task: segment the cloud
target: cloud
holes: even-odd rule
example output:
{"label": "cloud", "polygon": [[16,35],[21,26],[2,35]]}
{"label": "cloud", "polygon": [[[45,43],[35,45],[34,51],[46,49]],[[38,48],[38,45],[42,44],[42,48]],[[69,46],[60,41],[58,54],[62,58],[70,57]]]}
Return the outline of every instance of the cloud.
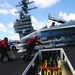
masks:
{"label": "cloud", "polygon": [[9,7],[7,8],[13,7],[9,4],[6,3],[5,2],[4,7]]}
{"label": "cloud", "polygon": [[11,34],[15,32],[12,30],[8,30],[8,34],[9,33]]}
{"label": "cloud", "polygon": [[43,28],[45,26],[50,27],[50,25],[51,25],[53,21],[47,20],[43,21],[39,21],[33,16],[31,17],[32,21],[32,25],[35,30],[37,30]]}
{"label": "cloud", "polygon": [[33,16],[31,17],[32,21],[32,26],[33,26],[35,30],[37,30],[45,26],[46,24],[43,22],[39,21],[34,17]]}
{"label": "cloud", "polygon": [[9,12],[11,14],[15,16],[18,16],[18,13],[14,13],[18,11],[16,8],[12,8],[14,9],[10,9]]}
{"label": "cloud", "polygon": [[9,13],[8,10],[4,9],[0,9],[0,14],[8,15],[7,14]]}
{"label": "cloud", "polygon": [[29,1],[34,1],[35,5],[41,8],[44,8],[54,5],[60,1],[61,0],[31,0]]}
{"label": "cloud", "polygon": [[14,16],[18,16],[19,14],[18,13],[16,14],[15,12],[19,11],[14,7],[9,4],[5,3],[4,4],[0,4],[1,9],[0,10],[0,14],[7,15],[9,14]]}
{"label": "cloud", "polygon": [[9,14],[14,16],[18,16],[20,14],[16,13],[18,14],[14,13],[17,12],[17,9],[13,8],[14,9],[0,9],[0,14],[7,15]]}
{"label": "cloud", "polygon": [[9,23],[8,26],[9,27],[13,28],[14,23],[13,25],[13,23]]}
{"label": "cloud", "polygon": [[59,11],[59,16],[68,21],[69,19],[68,20],[68,15],[66,13],[60,12]]}
{"label": "cloud", "polygon": [[9,9],[14,7],[7,3],[0,3],[0,8],[2,8]]}
{"label": "cloud", "polygon": [[8,37],[12,39],[10,40],[20,40],[19,36],[20,35],[16,34],[13,36]]}
{"label": "cloud", "polygon": [[60,11],[59,16],[60,16],[67,21],[71,20],[75,20],[75,14],[73,13],[71,13],[68,15],[64,12],[65,13],[61,12]]}
{"label": "cloud", "polygon": [[4,32],[7,32],[7,28],[1,23],[0,24],[0,30]]}
{"label": "cloud", "polygon": [[5,24],[4,26],[1,22],[0,25],[0,31],[7,33],[14,33],[13,24],[14,23],[9,23],[5,28]]}
{"label": "cloud", "polygon": [[70,15],[69,13],[68,19],[71,20],[75,20],[75,14],[71,13]]}
{"label": "cloud", "polygon": [[14,30],[13,26],[14,24],[13,23],[9,23],[7,26],[7,30],[8,28],[7,32],[10,33],[15,33]]}

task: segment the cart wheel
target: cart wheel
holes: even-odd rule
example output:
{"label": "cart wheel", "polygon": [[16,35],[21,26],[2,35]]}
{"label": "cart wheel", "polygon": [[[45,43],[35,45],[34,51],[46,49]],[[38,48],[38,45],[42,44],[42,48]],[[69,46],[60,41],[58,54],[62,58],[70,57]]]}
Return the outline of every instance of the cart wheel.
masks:
{"label": "cart wheel", "polygon": [[15,46],[12,46],[12,50],[17,50]]}

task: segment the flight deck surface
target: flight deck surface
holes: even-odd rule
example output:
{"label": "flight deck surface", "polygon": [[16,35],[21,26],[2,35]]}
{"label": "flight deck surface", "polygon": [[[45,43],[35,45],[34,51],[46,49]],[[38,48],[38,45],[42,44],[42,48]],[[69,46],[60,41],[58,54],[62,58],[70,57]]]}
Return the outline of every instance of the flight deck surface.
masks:
{"label": "flight deck surface", "polygon": [[[22,74],[30,62],[31,61],[25,61],[20,58],[24,55],[24,53],[18,54],[14,53],[16,57],[16,59],[10,62],[1,63],[0,61],[0,75],[22,75]],[[75,47],[73,46],[66,46],[68,47],[63,47],[64,50],[68,58],[74,69],[75,69],[75,62],[74,61],[75,57],[74,53],[75,55]]]}
{"label": "flight deck surface", "polygon": [[70,47],[65,47],[63,48],[70,62],[74,69],[75,71],[75,60],[74,62],[75,56],[75,46],[68,46]]}
{"label": "flight deck surface", "polygon": [[[7,62],[1,63],[0,61],[0,75],[22,75],[23,72],[28,65],[30,61],[24,61],[22,58],[25,53],[18,53],[14,51],[15,52],[13,52],[16,58],[14,58],[16,59],[9,62],[5,61]],[[9,55],[11,55],[11,54],[10,52]],[[12,57],[13,56],[11,56],[11,57]]]}

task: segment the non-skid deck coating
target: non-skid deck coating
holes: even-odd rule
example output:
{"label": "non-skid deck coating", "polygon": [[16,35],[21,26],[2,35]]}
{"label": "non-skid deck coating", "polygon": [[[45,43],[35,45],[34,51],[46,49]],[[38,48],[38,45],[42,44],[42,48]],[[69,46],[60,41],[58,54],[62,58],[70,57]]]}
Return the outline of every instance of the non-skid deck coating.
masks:
{"label": "non-skid deck coating", "polygon": [[19,53],[14,52],[14,54],[16,58],[15,60],[8,62],[1,63],[0,61],[0,75],[22,75],[23,72],[29,63],[31,61],[26,61],[28,62],[24,61],[21,57],[25,54],[23,53],[17,54]]}
{"label": "non-skid deck coating", "polygon": [[74,62],[75,58],[75,46],[71,46],[67,47],[64,47],[64,50],[70,62],[74,69],[75,71],[75,60]]}
{"label": "non-skid deck coating", "polygon": [[[14,61],[4,63],[0,63],[0,75],[22,75],[23,72],[28,65],[30,61],[27,62],[22,60],[21,58],[24,54],[25,53],[21,54],[18,54],[14,53],[16,57],[16,60]],[[69,60],[70,60],[70,62],[75,70],[75,61],[74,63],[75,55],[75,47],[73,46],[66,46],[68,47],[63,47],[64,51],[65,49],[66,55],[67,55]]]}
{"label": "non-skid deck coating", "polygon": [[29,63],[30,62],[24,62],[24,61],[20,59],[21,60],[13,61],[1,64],[0,62],[0,75],[22,75],[23,72]]}

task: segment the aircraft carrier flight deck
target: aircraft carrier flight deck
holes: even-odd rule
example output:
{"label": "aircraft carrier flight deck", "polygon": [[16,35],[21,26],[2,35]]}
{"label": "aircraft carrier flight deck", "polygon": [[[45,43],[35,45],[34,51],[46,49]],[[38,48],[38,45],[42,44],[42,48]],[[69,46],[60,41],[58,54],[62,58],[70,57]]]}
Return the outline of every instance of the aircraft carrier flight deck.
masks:
{"label": "aircraft carrier flight deck", "polygon": [[[1,63],[0,61],[0,75],[22,75],[22,74],[30,62],[31,61],[25,61],[22,59],[20,58],[25,54],[23,53],[17,54],[19,53],[14,52],[14,54],[16,58],[16,59],[10,62]],[[75,55],[75,47],[73,46],[66,46],[68,47],[63,47],[64,51],[65,51],[68,58],[74,69],[75,71],[75,62],[74,61],[75,57],[74,53]]]}

